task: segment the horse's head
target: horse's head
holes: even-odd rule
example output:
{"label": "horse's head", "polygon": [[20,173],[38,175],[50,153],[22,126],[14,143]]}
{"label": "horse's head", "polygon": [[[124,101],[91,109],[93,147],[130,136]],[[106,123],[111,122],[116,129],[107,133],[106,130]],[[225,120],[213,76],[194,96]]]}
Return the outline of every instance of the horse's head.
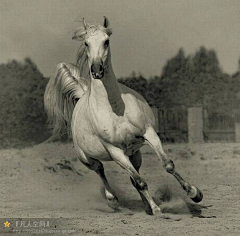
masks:
{"label": "horse's head", "polygon": [[87,24],[83,18],[83,25],[84,27],[74,32],[73,39],[75,39],[82,40],[84,43],[86,55],[87,55],[91,74],[94,79],[100,79],[104,76],[104,72],[107,56],[108,58],[109,48],[109,38],[112,32],[111,31],[108,27],[109,27],[109,22],[108,20],[105,16],[104,19],[103,26],[99,25],[96,26]]}

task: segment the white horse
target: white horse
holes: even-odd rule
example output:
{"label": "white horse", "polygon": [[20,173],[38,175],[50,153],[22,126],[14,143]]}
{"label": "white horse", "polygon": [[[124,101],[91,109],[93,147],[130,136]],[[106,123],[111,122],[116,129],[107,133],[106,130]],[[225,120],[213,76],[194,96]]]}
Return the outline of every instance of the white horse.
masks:
{"label": "white horse", "polygon": [[163,150],[160,140],[153,127],[155,120],[151,109],[143,97],[133,90],[117,82],[111,62],[110,41],[110,36],[112,32],[110,28],[108,19],[105,16],[103,26],[99,25],[89,25],[83,20],[83,27],[74,31],[72,39],[74,39],[82,41],[77,57],[77,61],[76,65],[61,63],[57,66],[56,74],[50,80],[46,88],[44,98],[45,108],[50,122],[53,128],[53,139],[68,131],[72,135],[74,146],[79,159],[82,163],[90,169],[95,171],[101,178],[105,188],[105,194],[109,205],[113,208],[118,208],[118,199],[112,189],[109,185],[104,172],[102,161],[114,161],[129,173],[132,183],[139,193],[143,201],[147,214],[153,214],[161,210],[149,194],[147,184],[144,179],[140,176],[139,171],[142,161],[140,149],[144,144],[149,144],[155,151],[157,155],[162,161],[166,171],[175,177],[193,201],[198,202],[202,201],[202,194],[200,190],[187,182],[176,172],[173,161],[169,159]]}

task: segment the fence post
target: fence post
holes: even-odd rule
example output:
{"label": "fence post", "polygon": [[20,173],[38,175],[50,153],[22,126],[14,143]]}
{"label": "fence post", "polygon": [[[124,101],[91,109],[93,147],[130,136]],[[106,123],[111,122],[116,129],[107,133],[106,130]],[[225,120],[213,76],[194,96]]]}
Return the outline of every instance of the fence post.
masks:
{"label": "fence post", "polygon": [[188,108],[188,142],[191,143],[202,143],[204,142],[203,133],[203,111],[202,107],[198,106],[199,107],[192,107]]}
{"label": "fence post", "polygon": [[239,143],[240,141],[240,122],[237,122],[236,120],[235,125],[235,142]]}
{"label": "fence post", "polygon": [[235,142],[239,143],[240,141],[240,116],[239,112],[236,112],[236,110],[234,115],[235,125]]}

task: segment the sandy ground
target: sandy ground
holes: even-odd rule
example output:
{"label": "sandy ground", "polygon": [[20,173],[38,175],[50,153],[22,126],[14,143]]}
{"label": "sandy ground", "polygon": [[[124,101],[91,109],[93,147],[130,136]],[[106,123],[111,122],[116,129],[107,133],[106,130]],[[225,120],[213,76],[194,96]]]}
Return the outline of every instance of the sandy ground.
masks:
{"label": "sandy ground", "polygon": [[[109,208],[101,193],[101,182],[98,176],[84,167],[77,159],[71,144],[61,144],[56,143],[38,145],[31,148],[0,150],[0,189],[0,212],[1,216],[0,225],[0,235],[131,235],[198,235],[202,236],[215,235],[240,235],[240,144],[214,144],[192,145],[185,144],[177,145],[164,145],[164,148],[174,161],[178,170],[186,180],[199,187],[204,192],[204,200],[199,204],[194,204],[187,196],[173,176],[165,172],[153,151],[148,147],[142,148],[143,158],[143,165],[140,172],[147,182],[150,192],[157,202],[161,204],[162,211],[171,218],[166,219],[160,214],[153,216],[146,215],[143,205],[137,192],[131,185],[128,174],[115,163],[111,162],[105,163],[105,171],[111,185],[116,192],[123,210],[116,212]],[[54,234],[31,232],[33,233],[13,233],[14,221],[16,217],[19,221],[25,218],[45,218],[50,220],[51,228],[53,223],[55,230],[73,230],[71,231],[59,231]],[[7,220],[12,223],[9,228],[4,228],[3,223]],[[66,160],[74,165],[68,168],[65,167]]]}

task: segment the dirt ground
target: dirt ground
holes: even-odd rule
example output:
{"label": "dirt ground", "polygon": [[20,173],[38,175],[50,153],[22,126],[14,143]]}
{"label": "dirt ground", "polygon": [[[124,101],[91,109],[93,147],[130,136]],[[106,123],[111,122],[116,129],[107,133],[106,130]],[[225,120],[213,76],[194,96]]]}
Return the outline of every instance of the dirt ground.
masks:
{"label": "dirt ground", "polygon": [[[142,147],[143,163],[140,173],[148,183],[150,193],[161,206],[163,214],[151,216],[145,214],[144,207],[136,190],[132,187],[128,174],[115,163],[111,162],[104,163],[106,174],[111,185],[117,193],[122,209],[118,212],[112,210],[107,204],[101,193],[101,182],[98,176],[84,167],[77,159],[71,144],[51,143],[53,144],[41,144],[31,148],[0,150],[0,157],[0,206],[1,222],[0,235],[132,235],[162,235],[166,236],[183,235],[211,236],[216,235],[240,235],[240,145],[231,143],[192,145],[187,144],[171,145],[164,145],[164,149],[173,159],[177,169],[186,180],[200,188],[204,194],[204,200],[199,204],[194,204],[187,196],[173,176],[165,172],[157,158],[156,154],[148,147]],[[55,230],[59,230],[55,234],[34,232],[30,233],[14,233],[14,220],[24,220],[24,218],[47,218]],[[12,223],[9,228],[5,228],[3,224],[7,220]]]}

